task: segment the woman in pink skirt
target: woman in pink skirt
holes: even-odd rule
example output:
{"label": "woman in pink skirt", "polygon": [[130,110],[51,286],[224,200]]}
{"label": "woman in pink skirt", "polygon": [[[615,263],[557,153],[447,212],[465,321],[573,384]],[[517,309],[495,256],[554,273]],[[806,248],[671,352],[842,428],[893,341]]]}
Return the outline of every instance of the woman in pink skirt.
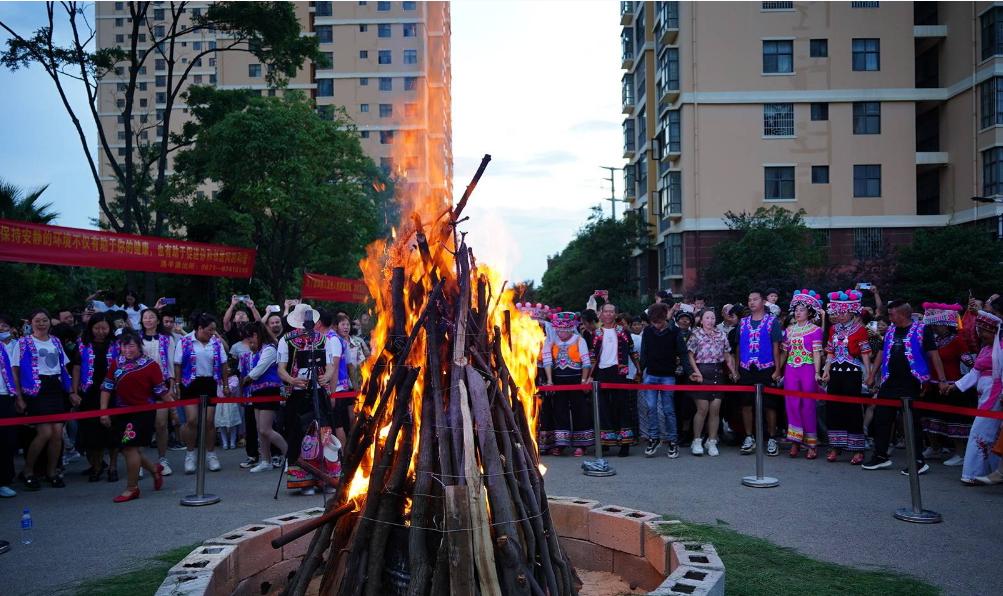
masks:
{"label": "woman in pink skirt", "polygon": [[[784,389],[816,393],[820,391],[823,344],[823,331],[815,322],[821,316],[822,304],[818,294],[810,290],[800,290],[795,293],[791,301],[790,309],[794,316],[794,322],[785,330],[782,345],[781,371]],[[798,456],[802,445],[808,448],[806,459],[817,458],[817,421],[815,400],[786,395],[786,409],[788,421],[787,438],[793,443],[789,453],[792,458]]]}

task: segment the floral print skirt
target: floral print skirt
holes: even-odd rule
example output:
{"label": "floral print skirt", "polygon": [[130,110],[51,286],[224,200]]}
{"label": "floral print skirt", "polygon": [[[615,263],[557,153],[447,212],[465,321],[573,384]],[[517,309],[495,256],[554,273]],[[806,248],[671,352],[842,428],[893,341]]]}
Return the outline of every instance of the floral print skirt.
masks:
{"label": "floral print skirt", "polygon": [[154,431],[155,423],[155,411],[149,411],[115,416],[112,420],[112,435],[116,443],[120,448],[129,447],[144,447],[150,445]]}

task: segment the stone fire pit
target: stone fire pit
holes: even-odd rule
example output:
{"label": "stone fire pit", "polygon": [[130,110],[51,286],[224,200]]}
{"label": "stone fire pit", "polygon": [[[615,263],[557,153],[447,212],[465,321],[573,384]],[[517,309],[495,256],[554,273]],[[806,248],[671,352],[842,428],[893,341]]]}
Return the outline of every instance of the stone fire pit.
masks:
{"label": "stone fire pit", "polygon": [[[657,514],[571,497],[550,496],[548,500],[551,515],[562,544],[576,569],[585,575],[589,572],[620,577],[632,593],[646,593],[652,596],[697,595],[719,596],[724,594],[725,567],[712,545],[682,541],[672,536],[672,527],[679,521],[665,521]],[[173,567],[157,592],[157,596],[251,596],[279,594],[299,566],[311,539],[311,533],[275,550],[269,542],[323,512],[323,508],[315,507],[249,524],[206,541]]]}

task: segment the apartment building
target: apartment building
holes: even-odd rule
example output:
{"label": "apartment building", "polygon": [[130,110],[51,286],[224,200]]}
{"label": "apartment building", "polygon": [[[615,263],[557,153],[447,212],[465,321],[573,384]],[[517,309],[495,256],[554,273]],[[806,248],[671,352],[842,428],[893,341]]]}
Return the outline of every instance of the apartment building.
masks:
{"label": "apartment building", "polygon": [[698,288],[715,245],[730,235],[722,215],[776,205],[806,212],[807,223],[828,248],[832,266],[880,256],[909,241],[917,228],[951,225],[979,225],[1003,235],[1003,205],[974,202],[972,196],[1003,197],[1003,3],[979,2],[621,2],[625,194],[649,225],[652,247],[637,254],[638,291],[647,292],[659,287],[677,292]]}
{"label": "apartment building", "polygon": [[[450,15],[448,2],[294,2],[303,35],[316,36],[330,66],[322,67],[308,62],[289,79],[287,88],[301,90],[315,99],[320,115],[329,115],[333,106],[343,106],[359,130],[364,151],[386,170],[407,178],[404,184],[424,185],[445,193],[451,193],[452,164],[450,82]],[[255,89],[270,97],[283,92],[266,84],[266,67],[250,52],[218,51],[232,41],[224,33],[202,30],[177,38],[174,49],[180,69],[192,66],[186,84],[213,85],[221,89]],[[153,52],[139,70],[133,124],[137,144],[159,141],[165,132],[161,124],[167,103],[168,63]],[[128,74],[122,67],[100,80],[98,103],[105,130],[118,135],[111,140],[114,149],[124,156],[125,136],[122,111]],[[132,26],[128,2],[97,2],[96,7],[96,47],[130,47]],[[173,11],[182,7],[180,3],[154,2],[146,14],[147,24],[136,43],[145,48],[164,38]],[[115,197],[117,184],[107,159],[101,158],[99,171],[108,197]],[[180,22],[182,27],[209,8],[210,2],[186,2]],[[188,119],[185,103],[179,99],[172,107],[171,130],[177,133]],[[400,151],[401,137],[407,136],[407,153]],[[405,158],[408,164],[395,163]]]}

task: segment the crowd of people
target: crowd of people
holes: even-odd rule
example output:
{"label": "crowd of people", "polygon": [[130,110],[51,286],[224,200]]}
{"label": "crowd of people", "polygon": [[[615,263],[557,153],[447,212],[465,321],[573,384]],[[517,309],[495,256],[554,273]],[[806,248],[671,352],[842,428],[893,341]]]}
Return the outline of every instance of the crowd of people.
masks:
{"label": "crowd of people", "polygon": [[[42,308],[33,309],[19,324],[11,315],[0,316],[0,418],[58,415],[199,398],[256,397],[252,404],[220,403],[208,407],[205,426],[207,471],[222,469],[216,449],[245,449],[247,457],[239,466],[252,474],[283,467],[289,488],[311,495],[323,484],[297,464],[304,435],[317,434],[320,427],[333,429],[333,445],[343,442],[352,417],[351,399],[330,400],[331,394],[349,392],[360,385],[359,366],[369,355],[367,313],[353,320],[346,312],[319,311],[294,299],[259,310],[249,296],[234,296],[221,319],[207,312],[191,312],[186,327],[173,300],[162,298],[150,309],[131,291],[119,296],[104,290],[88,297],[81,308],[66,308],[52,313]],[[169,450],[185,451],[184,473],[197,472],[198,405],[187,405],[74,420],[0,426],[0,497],[15,497],[15,480],[27,491],[66,487],[66,464],[83,456],[89,465],[83,474],[89,482],[119,482],[120,458],[125,460],[126,487],[112,500],[123,503],[140,497],[139,480],[148,472],[157,491],[173,472],[167,457]],[[297,352],[313,349],[318,359],[308,367],[301,367]],[[17,471],[14,458],[23,453],[23,467]],[[313,400],[315,387],[323,399]]]}
{"label": "crowd of people", "polygon": [[[995,294],[984,302],[970,296],[966,305],[924,302],[921,311],[901,299],[884,304],[876,287],[860,283],[857,288],[823,294],[807,289],[797,290],[782,308],[777,290],[751,290],[745,304],[726,304],[717,310],[696,294],[675,303],[667,292],[659,292],[654,303],[635,317],[619,311],[613,303],[597,304],[605,292],[597,291],[580,314],[527,303],[518,306],[539,321],[547,336],[538,364],[542,399],[538,441],[542,454],[583,456],[594,445],[597,426],[603,455],[631,456],[631,448],[641,442],[645,457],[654,457],[663,446],[668,459],[676,459],[687,446],[693,456],[718,456],[726,436],[746,455],[756,452],[755,424],[763,425],[766,455],[778,456],[784,444],[791,458],[816,459],[824,448],[827,462],[847,461],[868,471],[893,467],[892,452],[904,439],[899,407],[814,399],[804,394],[915,400],[1000,412],[1003,380],[1002,298]],[[928,460],[941,459],[944,466],[960,468],[960,482],[971,486],[1003,483],[1001,421],[995,418],[917,410],[912,434],[919,474],[930,472]],[[592,413],[591,390],[549,391],[547,386],[580,385],[593,381],[607,384],[704,385],[699,392],[646,387],[639,390],[601,388],[598,393],[598,426]],[[792,395],[765,394],[762,420],[755,417],[755,393],[720,391],[727,384],[784,388]]]}

